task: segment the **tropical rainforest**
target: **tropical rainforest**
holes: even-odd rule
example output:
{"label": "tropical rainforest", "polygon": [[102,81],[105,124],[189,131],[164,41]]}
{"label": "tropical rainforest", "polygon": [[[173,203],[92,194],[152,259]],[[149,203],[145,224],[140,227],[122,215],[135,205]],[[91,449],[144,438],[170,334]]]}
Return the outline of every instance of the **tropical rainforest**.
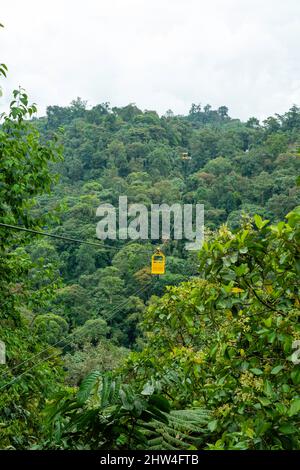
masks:
{"label": "tropical rainforest", "polygon": [[[124,107],[112,107],[107,102],[92,107],[78,97],[68,107],[48,106],[45,117],[38,117],[25,91],[21,88],[13,92],[9,110],[1,114],[0,143],[0,336],[3,357],[0,369],[0,448],[9,450],[20,449],[231,449],[300,449],[300,308],[299,293],[300,259],[299,246],[300,224],[300,109],[295,105],[283,115],[275,115],[261,122],[253,116],[245,122],[230,116],[227,106],[212,109],[211,105],[192,104],[188,115],[176,115],[170,110],[161,116],[153,110],[141,110],[133,102]],[[129,203],[158,204],[205,204],[205,240],[200,251],[187,251],[182,240],[100,240],[96,238],[96,210],[100,203],[109,203],[117,207],[120,195],[127,195]],[[150,270],[151,256],[159,245],[166,255],[166,274],[154,277]],[[5,64],[0,65],[0,74],[4,81],[8,72]]]}

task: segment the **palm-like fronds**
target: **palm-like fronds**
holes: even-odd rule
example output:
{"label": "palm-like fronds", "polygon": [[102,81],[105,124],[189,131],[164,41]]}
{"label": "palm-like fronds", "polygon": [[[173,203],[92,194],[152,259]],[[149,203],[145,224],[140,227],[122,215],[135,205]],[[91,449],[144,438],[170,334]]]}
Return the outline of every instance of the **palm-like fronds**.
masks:
{"label": "palm-like fronds", "polygon": [[77,400],[79,404],[83,405],[87,403],[93,406],[97,406],[103,409],[116,403],[119,398],[120,386],[120,380],[116,378],[112,378],[112,375],[108,373],[104,374],[98,371],[94,371],[89,374],[82,382],[80,386],[79,390],[77,394]]}
{"label": "palm-like fronds", "polygon": [[207,432],[207,424],[209,420],[209,413],[203,409],[170,410],[170,403],[161,395],[153,394],[146,396],[134,390],[132,386],[122,383],[120,378],[116,378],[110,373],[101,373],[95,370],[83,380],[76,395],[67,399],[62,397],[48,408],[48,412],[52,419],[56,416],[59,432],[59,438],[63,437],[76,448],[80,448],[88,440],[91,449],[112,448],[133,448],[173,450],[195,448],[201,446],[203,439],[203,434]]}
{"label": "palm-like fronds", "polygon": [[147,440],[149,450],[174,450],[187,449],[192,447],[197,448],[203,443],[203,436],[207,431],[207,424],[209,420],[209,414],[206,410],[200,409],[188,409],[186,410],[173,410],[169,413],[164,413],[167,417],[168,421],[167,423],[159,421],[155,419],[148,423],[142,422],[139,423],[141,429]]}

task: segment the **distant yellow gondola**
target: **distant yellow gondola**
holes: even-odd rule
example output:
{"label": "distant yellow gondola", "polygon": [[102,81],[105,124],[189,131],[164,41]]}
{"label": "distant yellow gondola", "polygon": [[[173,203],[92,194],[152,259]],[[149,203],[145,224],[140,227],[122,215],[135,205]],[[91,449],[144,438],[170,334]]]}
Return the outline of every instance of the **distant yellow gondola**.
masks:
{"label": "distant yellow gondola", "polygon": [[191,160],[191,156],[189,156],[188,152],[182,152],[181,157],[182,160]]}
{"label": "distant yellow gondola", "polygon": [[165,255],[159,250],[157,250],[155,254],[152,255],[151,271],[151,275],[152,274],[158,275],[165,274]]}

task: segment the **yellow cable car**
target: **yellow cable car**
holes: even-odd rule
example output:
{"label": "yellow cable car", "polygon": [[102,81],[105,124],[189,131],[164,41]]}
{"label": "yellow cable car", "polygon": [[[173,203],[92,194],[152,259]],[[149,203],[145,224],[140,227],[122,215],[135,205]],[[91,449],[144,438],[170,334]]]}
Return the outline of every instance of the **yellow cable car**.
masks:
{"label": "yellow cable car", "polygon": [[152,274],[158,275],[165,274],[165,256],[162,252],[162,251],[158,249],[155,254],[152,255],[151,271],[151,275]]}
{"label": "yellow cable car", "polygon": [[188,153],[189,152],[182,152],[181,157],[182,160],[191,160],[191,158]]}

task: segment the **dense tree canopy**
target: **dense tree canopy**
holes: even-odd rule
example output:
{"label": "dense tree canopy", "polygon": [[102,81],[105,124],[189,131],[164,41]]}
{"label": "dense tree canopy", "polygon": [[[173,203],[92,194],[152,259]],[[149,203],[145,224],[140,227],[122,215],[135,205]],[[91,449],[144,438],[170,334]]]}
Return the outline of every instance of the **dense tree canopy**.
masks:
{"label": "dense tree canopy", "polygon": [[[9,112],[1,116],[0,137],[0,223],[49,233],[58,238],[44,237],[1,226],[0,259],[0,340],[6,344],[6,363],[0,366],[0,447],[8,449],[40,448],[259,449],[300,449],[299,366],[293,359],[293,343],[300,340],[299,319],[299,217],[300,189],[296,179],[300,165],[300,109],[295,105],[285,114],[267,118],[262,124],[254,116],[245,123],[232,118],[224,104],[215,110],[209,105],[192,104],[188,116],[175,115],[170,109],[163,117],[152,110],[141,111],[133,102],[124,107],[112,107],[106,102],[91,108],[79,97],[67,107],[49,106],[45,117],[35,118],[36,105],[29,105],[26,93],[20,88],[14,92]],[[127,195],[129,203],[158,204],[205,204],[206,240],[200,254],[186,251],[182,240],[172,240],[162,246],[168,260],[166,274],[155,279],[150,272],[151,253],[163,240],[96,240],[96,210],[100,203],[110,203],[117,207],[120,195]],[[8,68],[1,64],[0,75],[5,76]]]}

